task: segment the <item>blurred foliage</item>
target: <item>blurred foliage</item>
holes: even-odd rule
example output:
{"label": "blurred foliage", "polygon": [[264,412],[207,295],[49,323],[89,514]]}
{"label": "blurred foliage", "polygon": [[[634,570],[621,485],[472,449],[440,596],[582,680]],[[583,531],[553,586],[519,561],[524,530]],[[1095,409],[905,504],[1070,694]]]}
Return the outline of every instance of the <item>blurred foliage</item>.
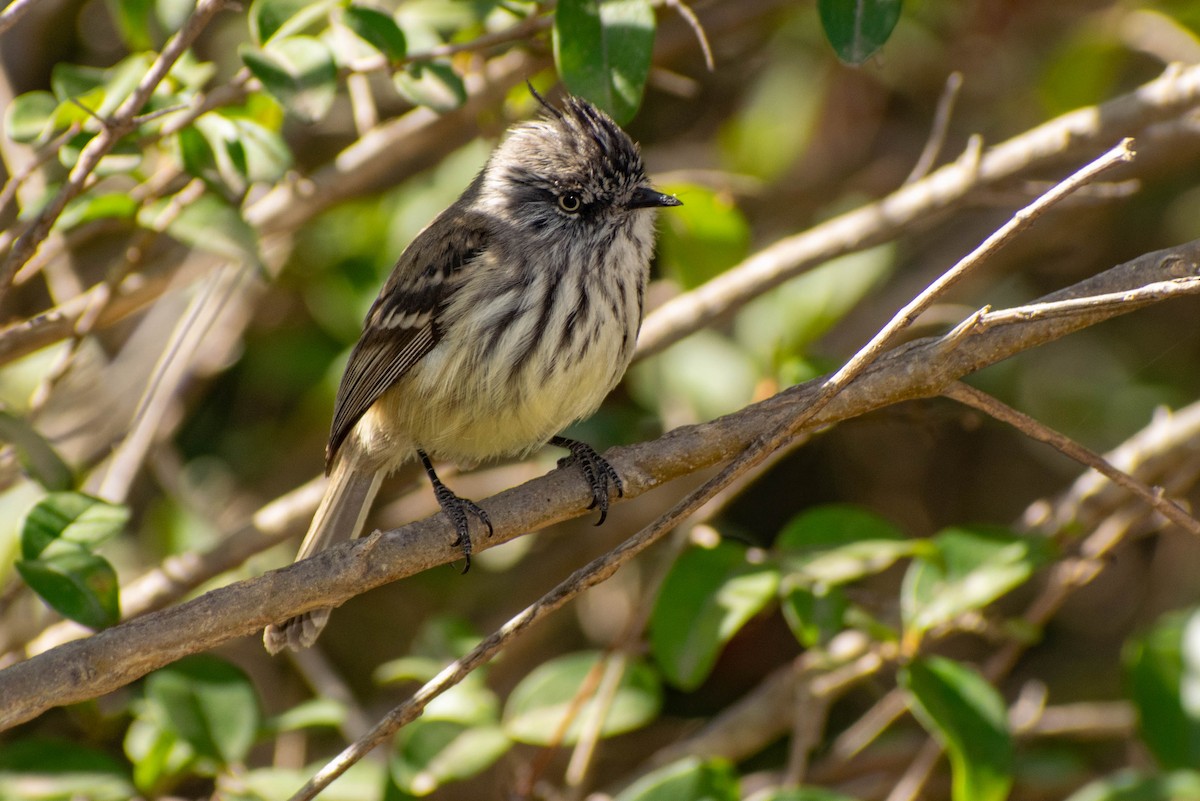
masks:
{"label": "blurred foliage", "polygon": [[[637,137],[658,186],[686,204],[663,214],[648,306],[720,278],[768,245],[901,187],[925,145],[950,72],[964,78],[937,163],[956,158],[976,133],[991,145],[1057,115],[1134,89],[1174,61],[1200,62],[1200,10],[1189,0],[1051,3],[729,0],[690,4],[641,0],[256,0],[218,15],[169,70],[54,223],[50,237],[1,299],[0,342],[62,316],[71,324],[50,343],[16,355],[0,350],[0,649],[4,665],[47,646],[38,637],[63,616],[97,630],[142,610],[132,582],[163,563],[178,571],[235,535],[260,507],[317,475],[338,377],[365,313],[402,248],[472,180],[508,123],[537,112],[524,80],[554,100],[564,87],[603,106]],[[930,735],[949,755],[923,798],[1200,799],[1199,544],[1124,506],[1097,525],[1135,527],[1138,543],[1106,555],[1097,577],[1047,622],[1027,616],[1027,604],[1077,557],[1084,521],[1043,537],[1021,525],[1080,473],[1078,466],[944,401],[892,408],[812,437],[700,525],[625,570],[429,705],[378,761],[362,761],[323,794],[326,799],[569,797],[592,791],[625,801],[886,799]],[[113,696],[57,710],[0,737],[0,799],[287,798],[344,745],[356,726],[406,697],[581,563],[635,530],[683,491],[667,488],[614,509],[604,530],[580,522],[482,554],[470,576],[434,570],[347,604],[319,643],[340,686],[268,658],[251,638],[174,663]],[[867,243],[774,288],[640,364],[581,433],[598,446],[630,442],[729,413],[835,368],[903,304],[1059,174],[1041,173],[990,188],[886,243]],[[62,189],[195,9],[191,0],[44,0],[0,34],[3,116],[0,256]],[[1195,311],[1184,302],[1135,314],[986,370],[971,381],[1097,450],[1113,447],[1146,425],[1159,405],[1182,406],[1200,395]],[[1139,254],[1200,235],[1196,138],[1139,160],[1136,192],[1080,196],[1025,234],[920,321],[914,336],[946,329],[980,306],[1018,304]],[[755,705],[784,676],[794,689],[722,757],[662,750]],[[1127,710],[1115,723],[1046,734],[1010,723],[1006,707],[1033,694],[1049,707]],[[911,712],[851,750],[865,714],[895,688]],[[406,474],[387,486],[370,524],[395,527],[412,515]],[[198,590],[285,563],[291,543],[195,584]],[[1013,672],[996,678],[980,667],[1004,647],[1029,648]],[[1195,470],[1185,464],[1162,482],[1195,505]],[[488,492],[508,486],[503,469],[469,477]]]}

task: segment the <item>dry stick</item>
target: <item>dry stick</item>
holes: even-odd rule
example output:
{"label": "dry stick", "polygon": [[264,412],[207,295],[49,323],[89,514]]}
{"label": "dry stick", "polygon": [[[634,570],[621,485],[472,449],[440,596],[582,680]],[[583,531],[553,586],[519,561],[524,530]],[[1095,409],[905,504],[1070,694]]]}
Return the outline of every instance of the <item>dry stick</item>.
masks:
{"label": "dry stick", "polygon": [[[457,559],[457,551],[448,547],[452,534],[443,516],[436,515],[395,530],[335,546],[308,560],[215,589],[194,599],[114,626],[86,639],[71,642],[0,671],[0,730],[27,721],[52,707],[94,698],[119,688],[187,654],[210,649],[237,637],[253,634],[268,623],[320,607],[334,607],[373,588]],[[893,350],[869,368],[810,423],[810,429],[828,425],[900,402],[937,396],[947,383],[1027,350],[1147,305],[1126,304],[1062,319],[1035,320],[965,336],[948,348],[944,336],[915,340]],[[773,430],[818,393],[823,382],[815,379],[712,422],[677,428],[656,440],[610,450],[605,456],[626,479],[626,499],[639,496],[675,478],[726,462]],[[583,481],[570,471],[556,471],[491,497],[485,503],[496,526],[495,537],[475,542],[479,551],[583,513],[591,498]],[[1200,239],[1134,258],[1046,297],[1050,300],[1135,287],[1157,280],[1200,274]]]}
{"label": "dry stick", "polygon": [[12,0],[4,10],[0,12],[0,33],[2,33],[16,23],[28,10],[34,6],[37,0]]}
{"label": "dry stick", "polygon": [[693,32],[701,49],[704,58],[707,71],[711,73],[715,71],[715,63],[712,49],[706,33],[699,19],[691,8],[682,0],[666,0],[665,5],[675,10],[684,20]]}
{"label": "dry stick", "polygon": [[751,299],[826,260],[888,241],[916,220],[957,204],[970,192],[990,186],[1020,171],[1059,161],[1066,151],[1077,157],[1091,153],[1119,137],[1147,129],[1152,123],[1176,116],[1200,103],[1200,66],[1185,68],[1172,66],[1157,79],[1124,96],[1098,106],[1077,109],[1020,134],[983,152],[937,169],[921,181],[906,185],[884,198],[817,225],[808,231],[780,239],[704,285],[666,302],[647,318],[639,336],[638,356],[652,355],[708,324],[715,318],[736,310]]}
{"label": "dry stick", "polygon": [[1030,438],[1050,445],[1072,459],[1104,475],[1114,483],[1128,490],[1172,522],[1191,533],[1200,536],[1200,522],[1175,502],[1165,497],[1161,488],[1152,488],[1111,464],[1099,454],[1032,418],[1010,407],[993,397],[961,382],[953,382],[942,392],[945,396],[983,412],[996,419],[1009,424]]}
{"label": "dry stick", "polygon": [[1133,157],[1128,138],[1017,213],[1013,219],[901,309],[863,348],[823,384],[809,405],[756,440],[721,471],[687,496],[654,522],[611,551],[578,570],[515,617],[417,691],[411,698],[387,714],[368,735],[354,742],[316,774],[292,797],[292,801],[308,801],[362,757],[420,714],[428,703],[492,658],[512,639],[587,589],[608,578],[625,563],[658,540],[714,496],[790,440],[849,383],[877,359],[889,342],[947,289],[1055,203],[1106,170]]}
{"label": "dry stick", "polygon": [[934,164],[944,145],[953,111],[963,83],[962,72],[954,71],[947,78],[945,86],[936,108],[929,136],[922,151],[904,182],[906,186],[926,176]]}
{"label": "dry stick", "polygon": [[98,135],[85,146],[62,188],[38,215],[31,226],[20,236],[0,268],[0,299],[5,295],[17,270],[34,254],[69,201],[82,192],[89,177],[100,161],[122,137],[136,127],[136,116],[175,63],[228,0],[198,0],[196,8],[180,30],[172,37],[134,90],[103,125]]}

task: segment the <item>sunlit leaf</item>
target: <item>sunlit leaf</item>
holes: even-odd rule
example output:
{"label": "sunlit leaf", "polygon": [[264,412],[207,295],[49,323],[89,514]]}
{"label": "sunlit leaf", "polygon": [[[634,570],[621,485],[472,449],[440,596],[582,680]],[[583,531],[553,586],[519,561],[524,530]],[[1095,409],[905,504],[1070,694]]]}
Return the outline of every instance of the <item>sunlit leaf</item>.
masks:
{"label": "sunlit leaf", "polygon": [[730,542],[722,542],[713,548],[692,548],[684,552],[672,567],[660,589],[649,624],[649,642],[655,659],[671,682],[684,689],[693,689],[699,686],[711,671],[723,647],[751,619],[765,608],[775,596],[780,577],[776,567],[748,562],[746,547]]}
{"label": "sunlit leaf", "polygon": [[1162,765],[1168,768],[1189,768],[1200,763],[1200,611],[1167,615],[1147,633],[1131,641],[1125,650],[1124,657],[1132,699],[1137,708],[1141,737]]}
{"label": "sunlit leaf", "polygon": [[620,124],[628,122],[638,110],[651,61],[656,22],[653,9],[648,0],[560,0],[556,7],[553,34],[555,61],[564,83],[572,93],[586,98],[605,110]]}
{"label": "sunlit leaf", "polygon": [[10,102],[5,112],[5,133],[14,141],[26,144],[40,143],[48,139],[53,129],[52,123],[58,102],[50,92],[42,91],[34,91],[21,94]]}
{"label": "sunlit leaf", "polygon": [[292,35],[304,30],[328,14],[330,8],[338,4],[335,0],[255,0],[251,4],[249,14],[250,33],[253,41],[261,47],[273,39]]}
{"label": "sunlit leaf", "polygon": [[24,470],[45,489],[52,492],[65,490],[73,486],[74,480],[70,469],[51,445],[34,429],[25,420],[0,409],[0,441],[6,442],[16,449],[17,455]]}
{"label": "sunlit leaf", "polygon": [[1065,801],[1200,801],[1200,773],[1193,770],[1181,770],[1159,775],[1145,775],[1126,770],[1092,782],[1068,797]]}
{"label": "sunlit leaf", "polygon": [[312,728],[334,728],[342,725],[346,721],[347,711],[345,704],[330,698],[315,698],[292,707],[270,720],[267,725],[270,730],[276,732],[294,731]]}
{"label": "sunlit leaf", "polygon": [[186,658],[153,673],[146,680],[146,701],[160,712],[157,718],[191,747],[198,754],[225,764],[239,763],[244,760],[252,745],[260,724],[260,715],[257,695],[249,679],[240,669],[229,663],[208,655],[199,655]]}
{"label": "sunlit leaf", "polygon": [[[238,263],[258,264],[257,235],[236,209],[211,193],[207,193],[182,208],[177,216],[170,220],[166,229],[168,234],[183,243]],[[144,227],[154,228],[167,200],[142,208],[139,214],[139,221]]]}
{"label": "sunlit leaf", "polygon": [[461,78],[449,64],[441,62],[419,62],[410,65],[403,70],[397,71],[393,77],[394,84],[398,92],[415,105],[426,106],[436,111],[444,113],[459,108],[466,100],[466,88]]}
{"label": "sunlit leaf", "polygon": [[106,559],[77,548],[72,550],[63,550],[42,558],[17,561],[15,566],[22,578],[31,589],[63,616],[94,629],[100,629],[115,624],[120,618],[118,594],[119,586],[115,571]]}
{"label": "sunlit leaf", "polygon": [[179,777],[196,759],[195,751],[173,731],[166,728],[157,721],[141,715],[132,721],[126,732],[123,745],[125,753],[133,765],[133,777],[135,785],[144,793],[157,795]]}
{"label": "sunlit leaf", "polygon": [[[595,652],[582,652],[555,658],[538,666],[516,686],[504,708],[504,731],[518,741],[540,745],[551,745],[557,742],[570,744],[577,741],[584,721],[596,714],[595,685],[605,667],[601,662],[602,655]],[[601,736],[612,736],[644,726],[656,717],[661,706],[661,688],[656,673],[644,664],[634,661],[625,665],[615,694],[606,708],[600,731]]]}
{"label": "sunlit leaf", "polygon": [[261,50],[245,46],[239,50],[242,59],[253,75],[261,81],[264,89],[279,101],[289,113],[306,122],[312,122],[323,119],[337,97],[337,69],[330,50],[318,39],[304,36],[293,36],[274,40]]}
{"label": "sunlit leaf", "polygon": [[785,620],[799,642],[807,648],[826,643],[836,634],[845,629],[845,617],[850,604],[844,592],[839,587],[823,585],[813,587],[788,577],[784,582],[781,594],[781,610]]}
{"label": "sunlit leaf", "polygon": [[811,787],[771,788],[747,797],[745,801],[857,801],[852,797],[823,788],[813,786]]}
{"label": "sunlit leaf", "polygon": [[615,801],[737,801],[740,797],[738,777],[733,767],[722,759],[703,760],[698,757],[688,757],[644,775],[616,796]]}
{"label": "sunlit leaf", "polygon": [[130,514],[126,507],[108,503],[98,498],[75,492],[54,492],[39,501],[26,515],[22,528],[22,557],[27,560],[51,556],[65,552],[73,552],[81,548],[89,551],[122,531]]}
{"label": "sunlit leaf", "polygon": [[945,529],[932,539],[937,552],[914,559],[905,577],[901,593],[901,612],[907,634],[915,637],[964,613],[982,608],[1023,583],[1050,557],[1050,546],[1047,540],[1034,537],[1019,537],[1003,529],[982,527]]}
{"label": "sunlit leaf", "polygon": [[344,11],[344,19],[348,27],[357,35],[392,61],[400,60],[406,55],[407,49],[406,39],[403,32],[390,14],[365,6],[351,5]]}
{"label": "sunlit leaf", "polygon": [[921,723],[946,749],[950,759],[952,775],[952,798],[956,801],[1004,801],[1013,783],[1012,768],[1013,752],[1004,703],[997,691],[975,671],[959,663],[939,657],[916,659],[901,669],[898,682],[908,695],[910,708]]}
{"label": "sunlit leaf", "polygon": [[445,784],[474,776],[490,766],[511,747],[511,742],[498,725],[465,724],[451,721],[420,718],[405,726],[396,738],[389,766],[392,779],[403,791],[419,796],[427,795]]}

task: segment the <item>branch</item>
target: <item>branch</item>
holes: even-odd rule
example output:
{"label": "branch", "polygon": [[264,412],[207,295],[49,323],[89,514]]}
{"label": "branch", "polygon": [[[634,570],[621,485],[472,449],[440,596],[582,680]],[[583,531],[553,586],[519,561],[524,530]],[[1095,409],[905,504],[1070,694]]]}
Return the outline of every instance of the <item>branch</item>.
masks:
{"label": "branch", "polygon": [[650,356],[738,308],[762,293],[830,259],[889,241],[909,226],[962,202],[967,195],[1035,168],[1050,168],[1067,158],[1096,153],[1121,137],[1133,136],[1159,122],[1180,116],[1200,104],[1200,66],[1185,68],[1171,67],[1155,80],[1130,93],[1099,105],[1074,110],[995,146],[978,155],[969,150],[965,157],[938,169],[919,181],[908,184],[882,199],[832,219],[802,233],[783,238],[696,289],[673,298],[648,315],[639,336],[638,357]]}
{"label": "branch", "polygon": [[[123,623],[83,640],[70,642],[0,672],[0,730],[30,719],[48,708],[96,697],[118,688],[185,655],[210,649],[238,636],[255,635],[265,624],[319,607],[337,606],[364,591],[457,559],[451,528],[440,514],[404,527],[334,547],[295,565],[211,591],[191,601]],[[906,400],[935,396],[961,376],[1143,305],[1133,304],[1082,309],[1068,316],[1020,321],[955,334],[955,339],[929,338],[908,343],[884,355],[804,425],[808,431]],[[674,479],[731,459],[807,407],[824,383],[811,381],[716,421],[674,430],[656,440],[610,451],[607,457],[624,478],[627,500]],[[496,536],[475,542],[478,551],[584,513],[591,494],[572,471],[554,471],[548,475],[496,495],[484,504],[495,526]],[[1146,284],[1200,274],[1200,240],[1145,255],[1047,297],[1051,300],[1133,290]]]}
{"label": "branch", "polygon": [[0,268],[0,298],[5,294],[17,270],[31,258],[67,204],[84,190],[86,183],[99,162],[117,143],[121,138],[136,127],[136,117],[175,63],[228,0],[199,0],[195,9],[178,32],[172,37],[133,91],[118,107],[111,118],[104,121],[99,134],[84,147],[63,186],[18,239]]}

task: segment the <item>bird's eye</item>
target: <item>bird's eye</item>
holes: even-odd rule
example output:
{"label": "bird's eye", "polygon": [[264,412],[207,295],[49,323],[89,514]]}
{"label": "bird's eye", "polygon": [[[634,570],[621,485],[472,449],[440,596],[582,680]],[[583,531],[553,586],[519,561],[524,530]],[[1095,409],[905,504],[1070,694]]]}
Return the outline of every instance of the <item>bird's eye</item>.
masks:
{"label": "bird's eye", "polygon": [[579,195],[574,193],[566,193],[558,197],[558,204],[561,209],[566,212],[572,214],[579,212],[582,206],[582,201]]}

